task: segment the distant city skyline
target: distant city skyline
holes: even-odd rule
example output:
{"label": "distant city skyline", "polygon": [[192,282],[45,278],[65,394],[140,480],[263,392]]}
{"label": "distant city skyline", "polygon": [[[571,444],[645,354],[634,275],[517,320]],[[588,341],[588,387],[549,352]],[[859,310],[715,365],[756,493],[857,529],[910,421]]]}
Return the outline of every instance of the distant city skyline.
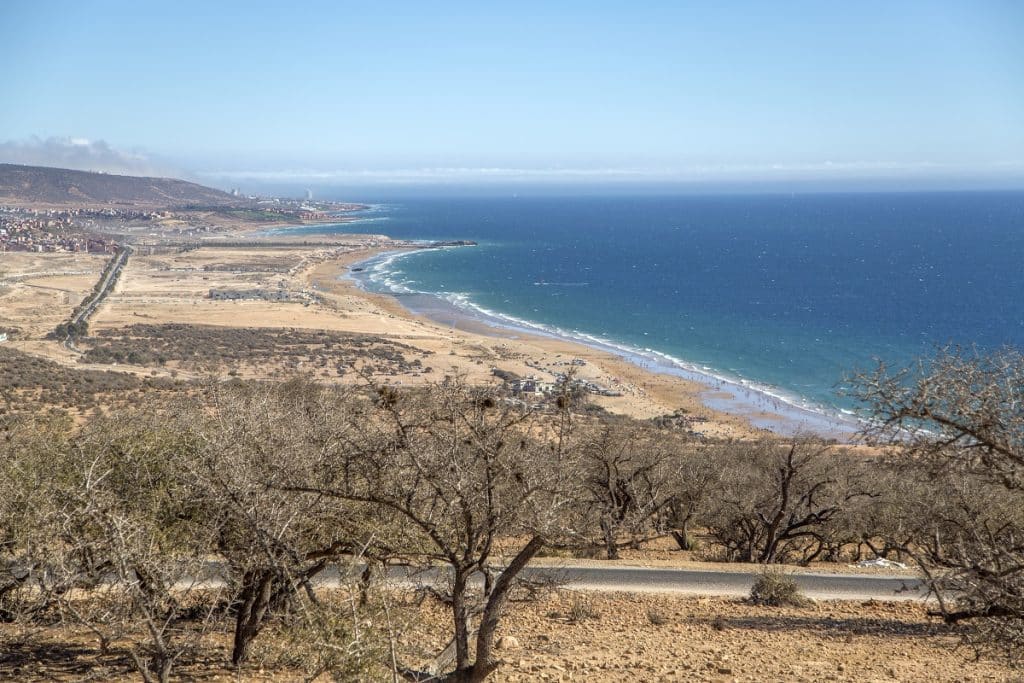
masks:
{"label": "distant city skyline", "polygon": [[7,106],[0,108],[0,162],[35,163],[126,173],[183,175],[219,186],[288,186],[573,185],[821,185],[827,187],[1024,187],[1024,4],[1018,2],[708,3],[517,3],[499,7],[474,3],[179,3],[151,5],[104,1],[85,3],[12,0],[0,5],[0,84]]}

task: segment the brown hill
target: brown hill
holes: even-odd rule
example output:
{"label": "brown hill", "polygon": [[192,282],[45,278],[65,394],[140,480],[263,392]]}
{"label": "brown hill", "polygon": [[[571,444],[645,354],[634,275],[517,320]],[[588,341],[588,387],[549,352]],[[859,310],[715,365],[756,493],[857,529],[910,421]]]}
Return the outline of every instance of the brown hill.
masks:
{"label": "brown hill", "polygon": [[238,205],[242,202],[225,192],[194,183],[176,179],[126,176],[46,167],[0,164],[0,204],[51,206],[65,205],[88,206],[130,205],[157,208],[212,208]]}

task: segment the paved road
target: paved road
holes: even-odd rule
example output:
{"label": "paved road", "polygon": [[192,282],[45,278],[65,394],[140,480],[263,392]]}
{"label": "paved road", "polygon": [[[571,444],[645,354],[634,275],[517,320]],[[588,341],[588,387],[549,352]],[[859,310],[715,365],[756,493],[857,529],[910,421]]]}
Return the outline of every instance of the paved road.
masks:
{"label": "paved road", "polygon": [[127,261],[133,251],[132,247],[126,245],[122,247],[111,267],[106,270],[101,281],[99,290],[82,309],[73,317],[71,322],[76,324],[82,320],[87,320],[93,313],[109,292]]}
{"label": "paved road", "polygon": [[[628,567],[568,567],[556,570],[533,567],[527,569],[528,575],[540,575],[553,571],[564,579],[570,587],[593,590],[644,592],[668,592],[710,595],[746,596],[759,575],[758,571],[719,571],[700,569],[642,568]],[[792,577],[804,594],[817,599],[857,599],[902,600],[923,598],[927,592],[919,579],[904,576],[873,574],[792,573]]]}
{"label": "paved road", "polygon": [[[558,568],[548,567],[528,567],[523,574],[528,578],[553,577],[568,587],[585,590],[636,592],[657,592],[717,596],[747,596],[760,573],[756,571],[718,571],[702,569],[642,568],[632,567],[567,567]],[[792,577],[805,595],[816,599],[881,600],[887,601],[923,599],[927,593],[922,582],[912,577],[880,574],[849,574],[793,573]],[[399,580],[408,577],[408,569],[394,566],[388,575]],[[433,571],[426,574],[419,574],[420,580],[433,581],[439,576]]]}
{"label": "paved road", "polygon": [[[533,579],[549,578],[568,588],[593,591],[667,593],[715,596],[746,597],[760,571],[745,571],[694,569],[578,566],[544,567],[533,566],[524,569],[523,577]],[[922,581],[914,577],[882,574],[824,573],[790,573],[803,593],[812,599],[826,599],[895,601],[925,599],[927,592]],[[439,568],[418,571],[406,566],[390,566],[388,572],[388,580],[401,584],[435,584],[441,580],[443,569]],[[207,586],[223,586],[222,562],[209,562],[198,581]],[[333,566],[318,576],[313,583],[327,587],[338,585],[339,568]],[[357,578],[364,565],[357,565],[350,573]],[[182,587],[195,583],[196,579],[182,580]]]}

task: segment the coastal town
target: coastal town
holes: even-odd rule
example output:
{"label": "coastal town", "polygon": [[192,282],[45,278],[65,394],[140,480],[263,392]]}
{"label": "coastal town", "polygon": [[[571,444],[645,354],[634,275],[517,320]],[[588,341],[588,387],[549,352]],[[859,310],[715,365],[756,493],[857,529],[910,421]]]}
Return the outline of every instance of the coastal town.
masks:
{"label": "coastal town", "polygon": [[174,210],[145,210],[119,207],[101,208],[36,208],[0,204],[0,253],[9,251],[111,253],[130,235],[142,236],[158,234],[162,237],[191,237],[220,233],[235,227],[239,219],[273,225],[336,222],[351,220],[349,214],[367,209],[365,205],[327,201],[314,203],[308,200],[252,197],[243,198],[246,206],[210,209],[202,207]]}
{"label": "coastal town", "polygon": [[227,234],[242,228],[348,222],[354,219],[353,214],[369,209],[368,205],[313,198],[312,190],[306,190],[303,197],[270,197],[242,193],[237,189],[227,192],[172,178],[148,178],[4,164],[0,163],[0,253],[16,252],[110,254],[126,243],[145,239],[196,239]]}
{"label": "coastal town", "polygon": [[130,209],[98,209],[94,210],[78,208],[58,209],[36,209],[11,206],[0,206],[0,253],[11,251],[109,253],[118,247],[117,240],[97,233],[100,226],[107,226],[119,222],[134,222],[149,221],[159,217],[162,212],[149,212]]}

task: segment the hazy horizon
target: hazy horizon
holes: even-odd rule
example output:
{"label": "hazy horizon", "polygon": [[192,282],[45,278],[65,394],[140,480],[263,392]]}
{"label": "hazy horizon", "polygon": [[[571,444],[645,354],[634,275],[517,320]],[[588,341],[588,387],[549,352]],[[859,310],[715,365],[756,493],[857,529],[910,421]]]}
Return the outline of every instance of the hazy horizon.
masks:
{"label": "hazy horizon", "polygon": [[1024,188],[1024,6],[1011,2],[868,2],[850,8],[793,2],[782,8],[748,2],[728,7],[649,3],[629,10],[588,3],[520,3],[504,10],[455,1],[431,9],[415,3],[310,3],[288,6],[188,2],[142,7],[118,0],[85,4],[13,0],[0,6],[0,59],[13,66],[0,75],[9,106],[0,111],[0,161],[134,174],[182,176],[217,187],[285,187],[420,188],[671,187],[676,191],[820,191]]}

